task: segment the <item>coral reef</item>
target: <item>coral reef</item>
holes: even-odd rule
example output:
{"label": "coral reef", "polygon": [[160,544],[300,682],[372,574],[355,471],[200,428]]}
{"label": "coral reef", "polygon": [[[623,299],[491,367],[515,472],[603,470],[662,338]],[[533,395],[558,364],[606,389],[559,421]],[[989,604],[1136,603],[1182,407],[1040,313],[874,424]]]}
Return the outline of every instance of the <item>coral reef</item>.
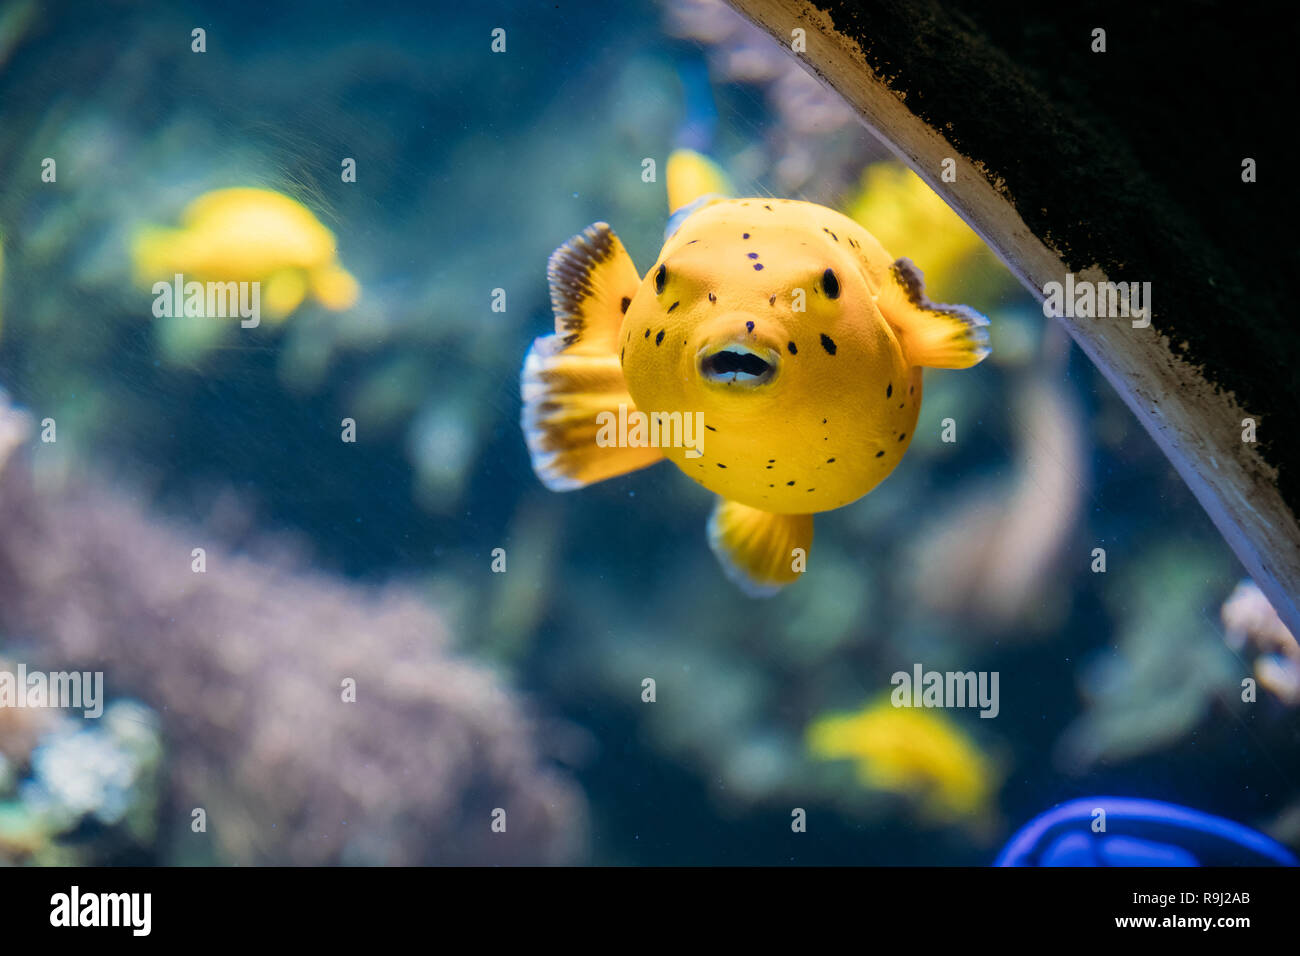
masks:
{"label": "coral reef", "polygon": [[776,120],[768,131],[761,161],[751,151],[738,158],[743,176],[756,178],[769,172],[782,193],[818,201],[830,201],[852,184],[866,159],[888,156],[887,149],[862,126],[849,106],[806,71],[766,34],[721,0],[670,0],[665,6],[666,28],[671,34],[700,44],[705,50],[714,84],[736,84],[761,87]]}
{"label": "coral reef", "polygon": [[[156,713],[138,701],[118,700],[107,705],[99,719],[87,720],[46,709],[0,710],[11,715],[7,727],[0,726],[0,745],[24,751],[15,760],[0,755],[0,764],[9,759],[10,775],[0,771],[0,863],[34,863],[40,865],[107,865],[148,856],[157,836],[159,769],[162,753],[161,730]],[[21,733],[24,717],[29,729],[40,728],[39,736]],[[31,772],[19,781],[18,772],[25,765]],[[10,666],[0,661],[0,672]]]}
{"label": "coral reef", "polygon": [[[540,757],[533,722],[491,672],[450,654],[448,635],[437,613],[410,590],[366,588],[229,551],[204,532],[151,520],[128,495],[81,482],[53,490],[36,487],[27,464],[11,454],[0,481],[0,632],[31,637],[27,657],[55,667],[103,670],[110,694],[131,693],[158,709],[169,744],[167,806],[184,823],[173,850],[178,860],[247,863],[560,863],[583,858],[585,810],[582,794]],[[214,846],[187,826],[193,808],[204,808]],[[506,809],[506,833],[491,831],[493,809]],[[0,434],[13,435],[12,413],[0,407]],[[197,546],[206,550],[206,572],[191,570]],[[346,679],[355,680],[356,702],[343,701]]]}
{"label": "coral reef", "polygon": [[1057,742],[1056,763],[1067,772],[1080,773],[1103,761],[1118,761],[1150,753],[1175,742],[1206,719],[1214,702],[1225,702],[1235,697],[1236,664],[1197,604],[1171,600],[1166,592],[1185,593],[1222,573],[1220,569],[1200,555],[1181,554],[1166,545],[1134,563],[1143,573],[1126,577],[1108,596],[1125,613],[1114,653],[1101,654],[1084,670],[1081,690],[1088,706]]}
{"label": "coral reef", "polygon": [[1225,641],[1231,649],[1240,653],[1248,648],[1256,653],[1254,672],[1259,683],[1289,707],[1300,706],[1300,644],[1287,628],[1260,589],[1250,581],[1240,583],[1221,607],[1221,616],[1225,630]]}

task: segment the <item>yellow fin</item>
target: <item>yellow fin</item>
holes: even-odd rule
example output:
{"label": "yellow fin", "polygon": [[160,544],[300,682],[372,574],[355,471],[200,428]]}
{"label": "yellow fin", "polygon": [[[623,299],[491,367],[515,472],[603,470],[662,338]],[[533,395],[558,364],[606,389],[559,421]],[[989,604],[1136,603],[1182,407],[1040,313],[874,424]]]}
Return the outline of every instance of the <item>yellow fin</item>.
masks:
{"label": "yellow fin", "polygon": [[316,269],[311,273],[310,280],[311,291],[319,302],[327,308],[334,311],[341,311],[352,307],[357,300],[360,290],[357,280],[337,263]]}
{"label": "yellow fin", "polygon": [[813,539],[813,516],[809,514],[796,515],[776,514],[759,510],[732,500],[720,500],[709,519],[708,528],[709,543],[727,576],[751,597],[764,597],[772,595],[798,578],[795,549],[801,549],[805,562]]}
{"label": "yellow fin", "polygon": [[276,322],[283,320],[300,306],[307,294],[307,278],[300,269],[283,269],[274,273],[263,283],[262,300],[269,318]]}
{"label": "yellow fin", "polygon": [[623,317],[641,281],[636,268],[621,242],[607,223],[598,221],[554,251],[548,262],[548,279],[557,332],[567,349],[581,354],[614,354],[617,350],[617,340]]}
{"label": "yellow fin", "polygon": [[568,491],[652,465],[662,459],[662,453],[655,447],[622,447],[598,444],[597,438],[602,426],[596,419],[601,412],[611,412],[617,420],[620,404],[630,413],[636,409],[626,387],[619,357],[613,354],[586,354],[564,346],[559,334],[536,339],[525,360],[521,377],[522,412],[521,422],[534,473],[552,491]]}
{"label": "yellow fin", "polygon": [[733,191],[726,173],[713,161],[700,153],[686,149],[677,149],[670,155],[667,165],[667,185],[669,212],[675,212],[706,195],[729,196]]}
{"label": "yellow fin", "polygon": [[976,365],[990,353],[987,318],[965,306],[933,303],[926,297],[922,273],[908,258],[894,261],[877,301],[881,313],[897,333],[904,353],[911,364],[933,368],[964,369]]}

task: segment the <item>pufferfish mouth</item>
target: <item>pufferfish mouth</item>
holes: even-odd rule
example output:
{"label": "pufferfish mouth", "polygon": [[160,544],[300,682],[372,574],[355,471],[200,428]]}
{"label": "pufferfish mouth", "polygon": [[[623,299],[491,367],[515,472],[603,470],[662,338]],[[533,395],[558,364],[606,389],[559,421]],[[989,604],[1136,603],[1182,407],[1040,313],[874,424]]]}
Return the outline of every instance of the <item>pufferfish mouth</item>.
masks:
{"label": "pufferfish mouth", "polygon": [[729,343],[706,348],[699,353],[698,364],[700,374],[705,380],[725,385],[735,385],[749,387],[765,384],[773,379],[778,371],[779,356],[771,349],[755,349],[741,343]]}

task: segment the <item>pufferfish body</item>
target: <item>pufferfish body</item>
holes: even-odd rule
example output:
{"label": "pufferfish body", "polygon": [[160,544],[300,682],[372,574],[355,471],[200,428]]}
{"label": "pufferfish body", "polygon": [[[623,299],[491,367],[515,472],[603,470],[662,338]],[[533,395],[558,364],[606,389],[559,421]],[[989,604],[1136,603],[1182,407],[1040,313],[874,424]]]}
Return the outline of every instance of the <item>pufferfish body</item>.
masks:
{"label": "pufferfish body", "polygon": [[[642,277],[609,225],[597,222],[551,256],[548,272],[557,333],[536,340],[524,363],[522,424],[535,473],[552,490],[569,490],[669,459],[691,478],[722,497],[709,522],[709,541],[728,576],[753,596],[770,595],[798,577],[811,545],[814,513],[841,507],[867,494],[895,468],[909,445],[920,410],[923,367],[967,369],[988,355],[987,319],[964,307],[934,304],[926,298],[921,274],[907,259],[895,259],[861,225],[831,209],[799,200],[722,198],[726,180],[709,159],[684,151],[673,154],[668,166],[669,234],[655,265]],[[608,424],[616,414],[625,423],[636,410],[668,424],[662,435],[673,433],[678,420],[703,423],[702,441],[610,444]]]}

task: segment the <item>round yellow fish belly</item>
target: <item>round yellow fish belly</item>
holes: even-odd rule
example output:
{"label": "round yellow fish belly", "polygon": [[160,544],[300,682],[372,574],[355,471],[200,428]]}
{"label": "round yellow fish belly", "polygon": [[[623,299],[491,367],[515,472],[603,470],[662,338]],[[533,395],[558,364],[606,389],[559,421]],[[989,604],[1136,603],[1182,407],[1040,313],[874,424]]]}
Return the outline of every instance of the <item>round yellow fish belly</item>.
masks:
{"label": "round yellow fish belly", "polygon": [[847,396],[819,412],[815,407],[802,409],[771,407],[758,420],[746,421],[703,413],[704,430],[698,453],[686,447],[664,447],[664,454],[687,475],[716,494],[772,513],[801,514],[832,510],[848,504],[868,493],[890,474],[903,457],[914,433],[921,401],[921,370],[897,368],[894,383],[885,383],[891,394],[877,397],[878,410],[868,409],[871,395]]}
{"label": "round yellow fish belly", "polygon": [[870,491],[898,465],[914,432],[921,402],[921,370],[908,363],[896,335],[875,305],[886,252],[861,227],[830,210],[806,202],[723,201],[691,216],[665,246],[658,263],[648,272],[625,314],[618,341],[626,384],[638,410],[676,424],[675,413],[692,426],[689,435],[660,434],[661,451],[691,478],[725,498],[774,513],[803,514],[840,508]]}

